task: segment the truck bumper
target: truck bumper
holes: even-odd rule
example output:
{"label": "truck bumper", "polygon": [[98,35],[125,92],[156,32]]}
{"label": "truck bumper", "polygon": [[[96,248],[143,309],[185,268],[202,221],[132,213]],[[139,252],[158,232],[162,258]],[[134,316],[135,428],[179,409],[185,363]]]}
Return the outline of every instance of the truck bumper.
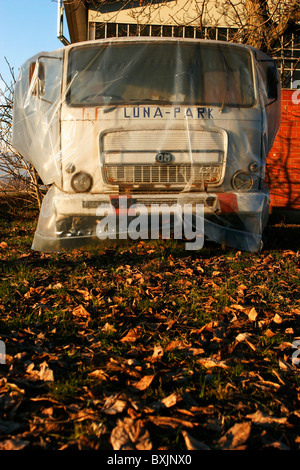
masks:
{"label": "truck bumper", "polygon": [[[147,209],[147,213],[150,217],[164,204],[168,207],[176,205],[184,210],[185,206],[192,210],[193,218],[188,220],[193,224],[197,225],[197,217],[203,217],[203,235],[207,239],[231,247],[252,252],[260,250],[263,230],[267,222],[269,211],[269,194],[261,191],[256,191],[244,193],[233,192],[215,193],[187,193],[159,195],[144,194],[131,196],[126,196],[98,194],[71,194],[63,192],[53,185],[44,198],[32,246],[32,250],[54,252],[79,248],[102,247],[113,246],[128,241],[124,233],[124,226],[121,230],[117,224],[115,236],[105,236],[105,232],[99,233],[99,224],[104,212],[98,211],[105,206],[112,209],[116,215],[117,223],[121,215],[127,214],[129,222],[134,216],[132,210],[133,204],[140,204]],[[203,208],[202,212],[196,212],[197,205]]]}

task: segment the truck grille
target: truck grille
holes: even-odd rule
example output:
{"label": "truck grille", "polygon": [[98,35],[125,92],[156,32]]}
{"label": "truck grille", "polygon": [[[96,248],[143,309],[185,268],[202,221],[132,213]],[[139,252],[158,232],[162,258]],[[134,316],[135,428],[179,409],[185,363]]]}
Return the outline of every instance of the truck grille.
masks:
{"label": "truck grille", "polygon": [[[148,190],[158,186],[165,189],[175,189],[184,188],[187,184],[202,187],[207,184],[213,186],[221,184],[224,177],[225,166],[228,143],[228,136],[224,130],[215,128],[201,129],[165,129],[140,128],[142,129],[116,129],[105,133],[100,136],[100,151],[104,181],[109,184],[138,186]],[[172,157],[172,162],[159,163],[156,158],[160,152],[170,153]]]}
{"label": "truck grille", "polygon": [[106,179],[109,183],[116,184],[186,184],[191,181],[196,184],[218,184],[221,178],[221,165],[193,165],[189,164],[155,165],[116,165],[110,164],[105,166],[106,175]]}

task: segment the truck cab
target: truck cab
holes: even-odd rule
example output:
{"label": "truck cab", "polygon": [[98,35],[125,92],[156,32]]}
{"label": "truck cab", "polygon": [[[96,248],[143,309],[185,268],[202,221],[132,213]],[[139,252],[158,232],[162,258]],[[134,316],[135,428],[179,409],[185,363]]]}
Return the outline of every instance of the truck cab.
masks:
{"label": "truck cab", "polygon": [[51,53],[40,53],[26,62],[21,69],[15,88],[13,126],[13,145],[36,169],[43,182],[50,189],[44,198],[32,249],[44,251],[55,251],[118,239],[118,232],[112,237],[99,236],[99,207],[107,206],[117,211],[141,204],[151,213],[157,205],[202,206],[204,234],[210,240],[240,249],[255,251],[260,249],[263,230],[268,220],[269,192],[264,180],[266,159],[279,129],[281,117],[281,87],[275,62],[262,52],[248,46],[218,41],[194,39],[130,37],[98,40],[72,44]]}

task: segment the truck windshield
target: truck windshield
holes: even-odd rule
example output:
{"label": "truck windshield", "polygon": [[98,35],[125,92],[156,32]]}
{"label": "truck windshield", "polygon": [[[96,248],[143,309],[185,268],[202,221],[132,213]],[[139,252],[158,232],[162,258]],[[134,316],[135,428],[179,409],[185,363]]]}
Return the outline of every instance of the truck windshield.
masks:
{"label": "truck windshield", "polygon": [[72,48],[69,55],[67,104],[71,106],[93,106],[124,105],[132,103],[141,103],[191,105],[206,105],[244,107],[254,106],[254,91],[251,56],[247,49],[240,48],[235,45],[172,41],[166,42],[146,42],[141,43],[133,41],[128,43],[92,44]]}

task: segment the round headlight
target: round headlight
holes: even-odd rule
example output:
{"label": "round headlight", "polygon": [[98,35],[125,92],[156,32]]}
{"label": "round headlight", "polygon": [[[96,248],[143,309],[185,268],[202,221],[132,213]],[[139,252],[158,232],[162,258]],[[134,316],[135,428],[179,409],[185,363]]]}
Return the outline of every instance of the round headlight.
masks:
{"label": "round headlight", "polygon": [[239,171],[233,176],[232,181],[232,185],[235,190],[239,190],[244,191],[249,190],[252,188],[253,184],[253,180],[250,174],[244,171]]}
{"label": "round headlight", "polygon": [[80,173],[77,173],[72,177],[71,184],[72,187],[75,192],[89,192],[93,184],[93,180],[91,176],[87,173],[83,172],[78,172]]}

